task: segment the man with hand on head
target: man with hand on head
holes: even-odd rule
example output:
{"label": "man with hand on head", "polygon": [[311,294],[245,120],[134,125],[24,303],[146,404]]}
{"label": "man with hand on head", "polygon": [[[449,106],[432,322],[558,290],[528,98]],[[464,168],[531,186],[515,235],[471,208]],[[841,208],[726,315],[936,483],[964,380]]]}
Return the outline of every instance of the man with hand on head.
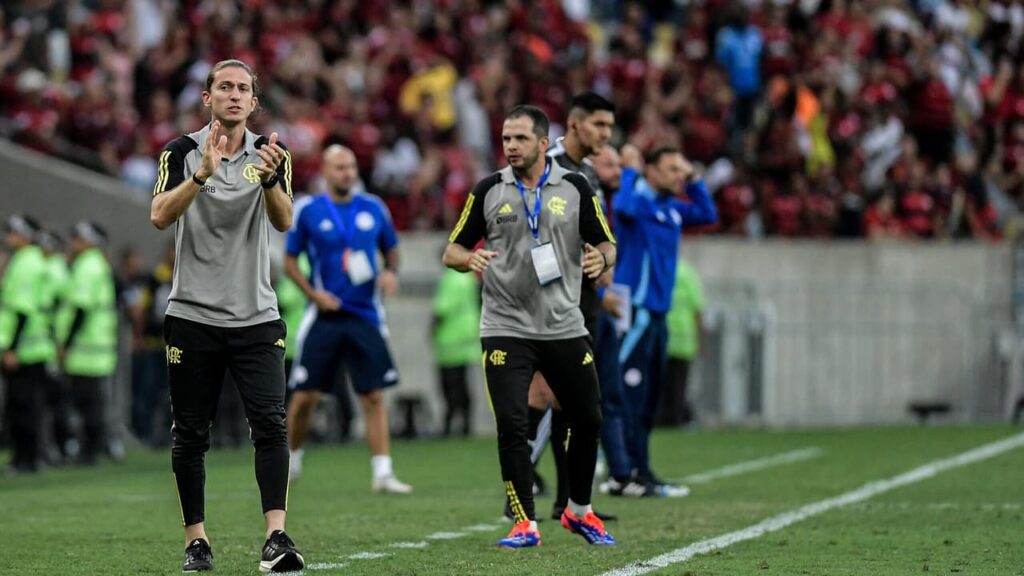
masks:
{"label": "man with hand on head", "polygon": [[259,567],[262,572],[285,572],[303,569],[304,559],[284,530],[288,484],[288,453],[285,420],[284,331],[270,277],[270,226],[282,233],[292,225],[291,157],[274,132],[269,138],[249,132],[246,121],[258,106],[258,81],[250,66],[238,60],[224,60],[211,67],[202,97],[204,106],[210,110],[211,122],[199,131],[178,138],[166,145],[160,156],[150,220],[159,230],[175,225],[175,267],[164,327],[173,421],[172,464],[182,510],[186,547],[183,572],[212,570],[213,556],[204,524],[205,453],[210,447],[210,430],[226,369],[230,371],[242,398],[255,450],[255,468],[267,533]]}
{"label": "man with hand on head", "polygon": [[[515,524],[508,536],[497,543],[502,547],[520,548],[540,545],[532,494],[533,476],[528,443],[528,394],[535,371],[542,373],[573,430],[567,453],[568,504],[560,519],[564,527],[596,545],[615,545],[615,541],[591,508],[591,493],[601,419],[599,387],[592,352],[579,303],[582,277],[596,278],[615,263],[615,243],[598,200],[586,178],[547,159],[549,120],[542,110],[533,106],[518,106],[507,114],[502,131],[503,150],[510,165],[479,182],[471,192],[442,259],[445,265],[458,271],[483,274],[481,333],[486,381],[497,423],[500,467]],[[480,239],[486,240],[484,249],[473,250]]]}
{"label": "man with hand on head", "polygon": [[[302,470],[303,445],[311,424],[311,417],[322,392],[346,392],[332,390],[339,362],[344,363],[363,410],[367,441],[371,451],[372,491],[407,494],[412,492],[412,487],[398,480],[392,469],[388,417],[382,390],[398,384],[398,374],[386,342],[386,331],[378,289],[387,298],[397,293],[398,239],[389,212],[381,199],[370,194],[355,192],[359,179],[356,157],[348,147],[333,144],[323,152],[322,171],[328,190],[326,194],[307,197],[298,202],[294,226],[288,234],[284,269],[287,275],[312,302],[300,327],[297,339],[298,359],[290,377],[292,393],[288,422],[292,478],[298,477]],[[308,279],[299,269],[298,258],[304,251],[309,258],[313,272]],[[380,270],[377,261],[378,250],[384,257],[384,267]]]}
{"label": "man with hand on head", "polygon": [[[666,496],[685,496],[689,491],[686,487],[673,485],[659,478],[650,467],[649,440],[667,361],[667,332],[666,315],[671,305],[681,235],[686,226],[709,224],[717,222],[717,211],[703,182],[679,149],[664,145],[649,152],[644,160],[643,175],[634,186],[620,189],[613,200],[616,228],[620,239],[621,261],[615,272],[615,283],[629,286],[633,311],[633,324],[622,340],[619,356],[622,365],[625,399],[627,405],[626,440],[631,462],[637,471],[631,479],[642,485],[654,485],[658,494]],[[640,170],[639,152],[627,145],[623,150],[624,165]],[[689,202],[677,197],[684,188]]]}

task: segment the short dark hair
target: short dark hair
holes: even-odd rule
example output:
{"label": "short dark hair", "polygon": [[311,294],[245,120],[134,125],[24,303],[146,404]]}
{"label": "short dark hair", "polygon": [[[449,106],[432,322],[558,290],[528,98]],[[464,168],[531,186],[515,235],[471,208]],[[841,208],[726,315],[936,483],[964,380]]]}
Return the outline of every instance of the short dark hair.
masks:
{"label": "short dark hair", "polygon": [[615,113],[614,105],[607,99],[596,93],[591,91],[587,91],[576,95],[570,100],[569,109],[569,114],[572,115],[577,111],[581,111],[588,116],[598,111],[605,111]]}
{"label": "short dark hair", "polygon": [[544,111],[538,107],[531,105],[516,105],[507,115],[505,120],[509,120],[524,117],[529,117],[533,122],[533,132],[539,138],[543,138],[549,136],[550,120]]}
{"label": "short dark hair", "polygon": [[249,74],[252,80],[253,96],[259,96],[259,86],[258,77],[250,66],[241,60],[233,59],[228,59],[217,62],[209,71],[206,82],[206,91],[210,93],[215,78],[215,74],[221,70],[231,67],[236,67],[241,68]]}
{"label": "short dark hair", "polygon": [[681,149],[675,146],[669,145],[664,145],[656,147],[647,153],[644,158],[646,165],[657,165],[662,157],[666,155],[677,154],[682,154]]}

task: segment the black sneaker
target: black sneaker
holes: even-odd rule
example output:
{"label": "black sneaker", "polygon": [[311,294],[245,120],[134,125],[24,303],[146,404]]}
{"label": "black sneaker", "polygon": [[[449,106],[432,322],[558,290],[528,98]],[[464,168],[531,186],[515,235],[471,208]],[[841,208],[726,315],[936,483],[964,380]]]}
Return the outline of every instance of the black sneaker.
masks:
{"label": "black sneaker", "polygon": [[283,530],[275,530],[267,540],[263,548],[262,557],[260,564],[260,572],[272,572],[276,573],[298,571],[304,568],[304,560],[301,554],[295,547],[294,543]]}
{"label": "black sneaker", "polygon": [[624,481],[619,481],[614,478],[609,478],[606,483],[607,493],[612,496],[643,497],[654,497],[659,495],[655,485],[648,483],[642,483],[632,479]]}
{"label": "black sneaker", "polygon": [[691,492],[687,486],[674,484],[659,477],[652,471],[645,474],[640,474],[637,479],[639,482],[652,485],[657,492],[657,496],[664,497],[685,497]]}
{"label": "black sneaker", "polygon": [[200,538],[196,538],[185,548],[185,556],[183,568],[183,573],[191,573],[203,571],[209,571],[213,569],[213,555],[212,550],[208,542]]}

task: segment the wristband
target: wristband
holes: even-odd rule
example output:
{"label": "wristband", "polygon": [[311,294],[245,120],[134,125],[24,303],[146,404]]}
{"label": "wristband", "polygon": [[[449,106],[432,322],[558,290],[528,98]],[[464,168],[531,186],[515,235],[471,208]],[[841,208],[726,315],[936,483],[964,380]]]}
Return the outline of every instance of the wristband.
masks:
{"label": "wristband", "polygon": [[205,185],[206,181],[198,178],[194,172],[191,178],[194,183],[201,187]]}
{"label": "wristband", "polygon": [[261,182],[261,186],[265,189],[269,189],[274,187],[278,183],[279,179],[279,175],[275,172],[271,178],[265,182]]}
{"label": "wristband", "polygon": [[602,255],[603,262],[603,266],[602,270],[607,270],[609,266],[608,263],[607,258],[604,252],[598,252]]}

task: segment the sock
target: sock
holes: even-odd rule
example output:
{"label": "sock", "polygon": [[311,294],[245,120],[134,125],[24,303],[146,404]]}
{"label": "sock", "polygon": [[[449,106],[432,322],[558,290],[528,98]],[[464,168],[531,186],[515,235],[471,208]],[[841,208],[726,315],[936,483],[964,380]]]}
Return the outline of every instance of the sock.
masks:
{"label": "sock", "polygon": [[371,457],[371,464],[373,472],[373,479],[379,479],[384,478],[393,474],[392,465],[392,458],[388,455],[375,455]]}
{"label": "sock", "polygon": [[289,451],[291,460],[298,461],[300,466],[304,455],[304,449],[295,449],[297,450]]}
{"label": "sock", "polygon": [[536,520],[531,520],[530,523],[530,530],[536,532],[538,531],[538,525]]}
{"label": "sock", "polygon": [[570,498],[568,501],[568,506],[573,515],[581,519],[588,513],[592,512],[592,505],[590,504],[582,505],[575,502]]}

